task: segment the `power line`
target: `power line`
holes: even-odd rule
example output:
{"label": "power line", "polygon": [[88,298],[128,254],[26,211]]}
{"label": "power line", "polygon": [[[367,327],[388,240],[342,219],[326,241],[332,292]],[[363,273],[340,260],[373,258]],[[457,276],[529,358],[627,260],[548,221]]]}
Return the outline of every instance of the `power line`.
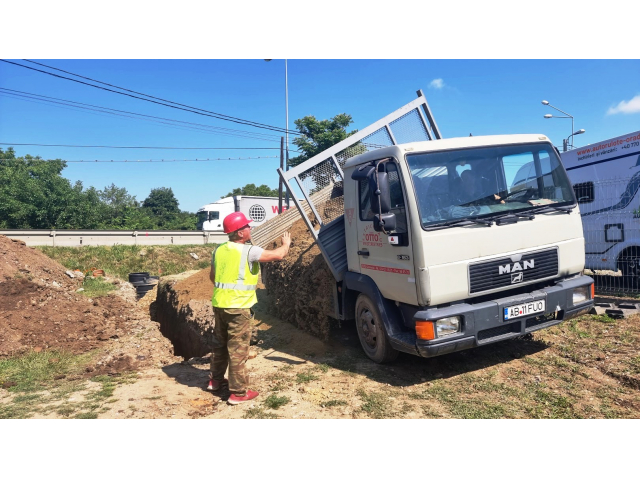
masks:
{"label": "power line", "polygon": [[[69,74],[74,76],[119,89],[165,102],[189,108],[219,115],[235,120],[246,121],[267,127],[278,128],[282,128],[242,119],[240,118],[206,110],[175,102],[132,90],[97,80],[54,67],[38,62],[26,59],[22,60],[32,63],[54,70]],[[287,128],[284,129],[286,132]]]}
{"label": "power line", "polygon": [[[260,156],[256,157],[240,157],[236,158],[192,159],[154,159],[126,160],[101,160],[97,159],[93,160],[62,160],[67,163],[162,163],[185,162],[201,162],[224,161],[239,161],[259,159],[266,159],[279,158],[279,156]],[[10,159],[0,159],[0,162],[6,161]]]}
{"label": "power line", "polygon": [[94,145],[81,145],[59,144],[18,143],[1,142],[0,145],[21,146],[33,146],[56,147],[83,148],[102,148],[125,149],[152,149],[175,150],[268,150],[279,150],[279,147],[164,147],[142,146],[116,146]]}
{"label": "power line", "polygon": [[[162,99],[162,102],[157,101],[118,91],[74,79],[21,64],[3,59],[0,59],[0,61],[49,75],[66,80],[71,81],[125,96],[138,99],[176,109],[231,122],[274,131],[282,133],[286,133],[287,129],[272,126],[248,120],[241,119],[218,113]],[[138,94],[148,96],[151,98],[159,98],[143,94]],[[187,107],[182,109],[181,105]],[[294,133],[300,135],[299,131]],[[167,104],[172,102],[174,105]],[[120,87],[114,87],[124,90]]]}
{"label": "power line", "polygon": [[149,121],[165,125],[176,128],[203,131],[207,133],[217,134],[243,138],[250,138],[272,142],[280,142],[280,136],[273,134],[225,128],[203,124],[172,119],[164,117],[160,117],[121,110],[52,97],[0,87],[0,95],[9,95],[13,98],[30,102],[50,104],[59,108],[67,109],[66,107],[84,110],[133,119]]}

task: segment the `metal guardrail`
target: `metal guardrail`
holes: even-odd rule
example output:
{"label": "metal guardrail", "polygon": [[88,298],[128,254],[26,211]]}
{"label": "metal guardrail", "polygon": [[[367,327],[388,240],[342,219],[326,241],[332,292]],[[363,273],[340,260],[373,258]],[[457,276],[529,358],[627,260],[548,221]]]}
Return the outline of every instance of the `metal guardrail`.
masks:
{"label": "metal guardrail", "polygon": [[32,230],[26,229],[18,230],[13,229],[9,230],[0,230],[0,235],[4,235],[10,238],[23,241],[29,246],[102,246],[125,245],[139,245],[143,246],[162,245],[218,244],[228,241],[228,236],[221,233],[198,231],[170,231],[150,230],[146,231],[126,230]]}

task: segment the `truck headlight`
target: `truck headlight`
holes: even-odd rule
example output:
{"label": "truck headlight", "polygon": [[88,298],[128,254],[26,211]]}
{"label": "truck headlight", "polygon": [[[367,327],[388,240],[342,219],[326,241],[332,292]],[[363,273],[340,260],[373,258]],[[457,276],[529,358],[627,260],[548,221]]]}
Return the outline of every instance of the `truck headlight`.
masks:
{"label": "truck headlight", "polygon": [[572,302],[574,306],[585,301],[589,300],[590,289],[589,286],[584,286],[573,289]]}
{"label": "truck headlight", "polygon": [[454,316],[452,317],[447,317],[440,319],[436,321],[436,337],[440,338],[460,332],[461,325],[460,316]]}

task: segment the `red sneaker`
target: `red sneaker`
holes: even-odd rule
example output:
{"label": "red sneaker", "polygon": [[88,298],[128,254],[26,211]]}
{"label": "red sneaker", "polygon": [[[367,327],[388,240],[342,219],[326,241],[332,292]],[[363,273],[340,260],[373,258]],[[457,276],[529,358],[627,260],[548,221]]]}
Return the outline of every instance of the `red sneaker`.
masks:
{"label": "red sneaker", "polygon": [[247,390],[244,396],[238,396],[234,394],[231,394],[228,400],[228,403],[232,405],[236,405],[241,403],[244,402],[249,401],[257,397],[259,394],[258,392],[250,390]]}
{"label": "red sneaker", "polygon": [[207,387],[207,390],[212,391],[217,391],[225,385],[228,385],[228,380],[226,379],[221,380],[223,381],[218,381],[210,379],[209,383]]}

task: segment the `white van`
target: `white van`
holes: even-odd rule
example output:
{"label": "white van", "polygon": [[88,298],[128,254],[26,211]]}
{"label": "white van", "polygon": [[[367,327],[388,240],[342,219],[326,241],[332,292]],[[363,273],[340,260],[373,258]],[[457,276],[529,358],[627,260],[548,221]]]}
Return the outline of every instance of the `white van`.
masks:
{"label": "white van", "polygon": [[586,268],[593,270],[621,270],[623,275],[635,280],[640,276],[640,185],[640,131],[631,133],[562,153],[561,158],[573,187],[580,205],[586,248]]}

